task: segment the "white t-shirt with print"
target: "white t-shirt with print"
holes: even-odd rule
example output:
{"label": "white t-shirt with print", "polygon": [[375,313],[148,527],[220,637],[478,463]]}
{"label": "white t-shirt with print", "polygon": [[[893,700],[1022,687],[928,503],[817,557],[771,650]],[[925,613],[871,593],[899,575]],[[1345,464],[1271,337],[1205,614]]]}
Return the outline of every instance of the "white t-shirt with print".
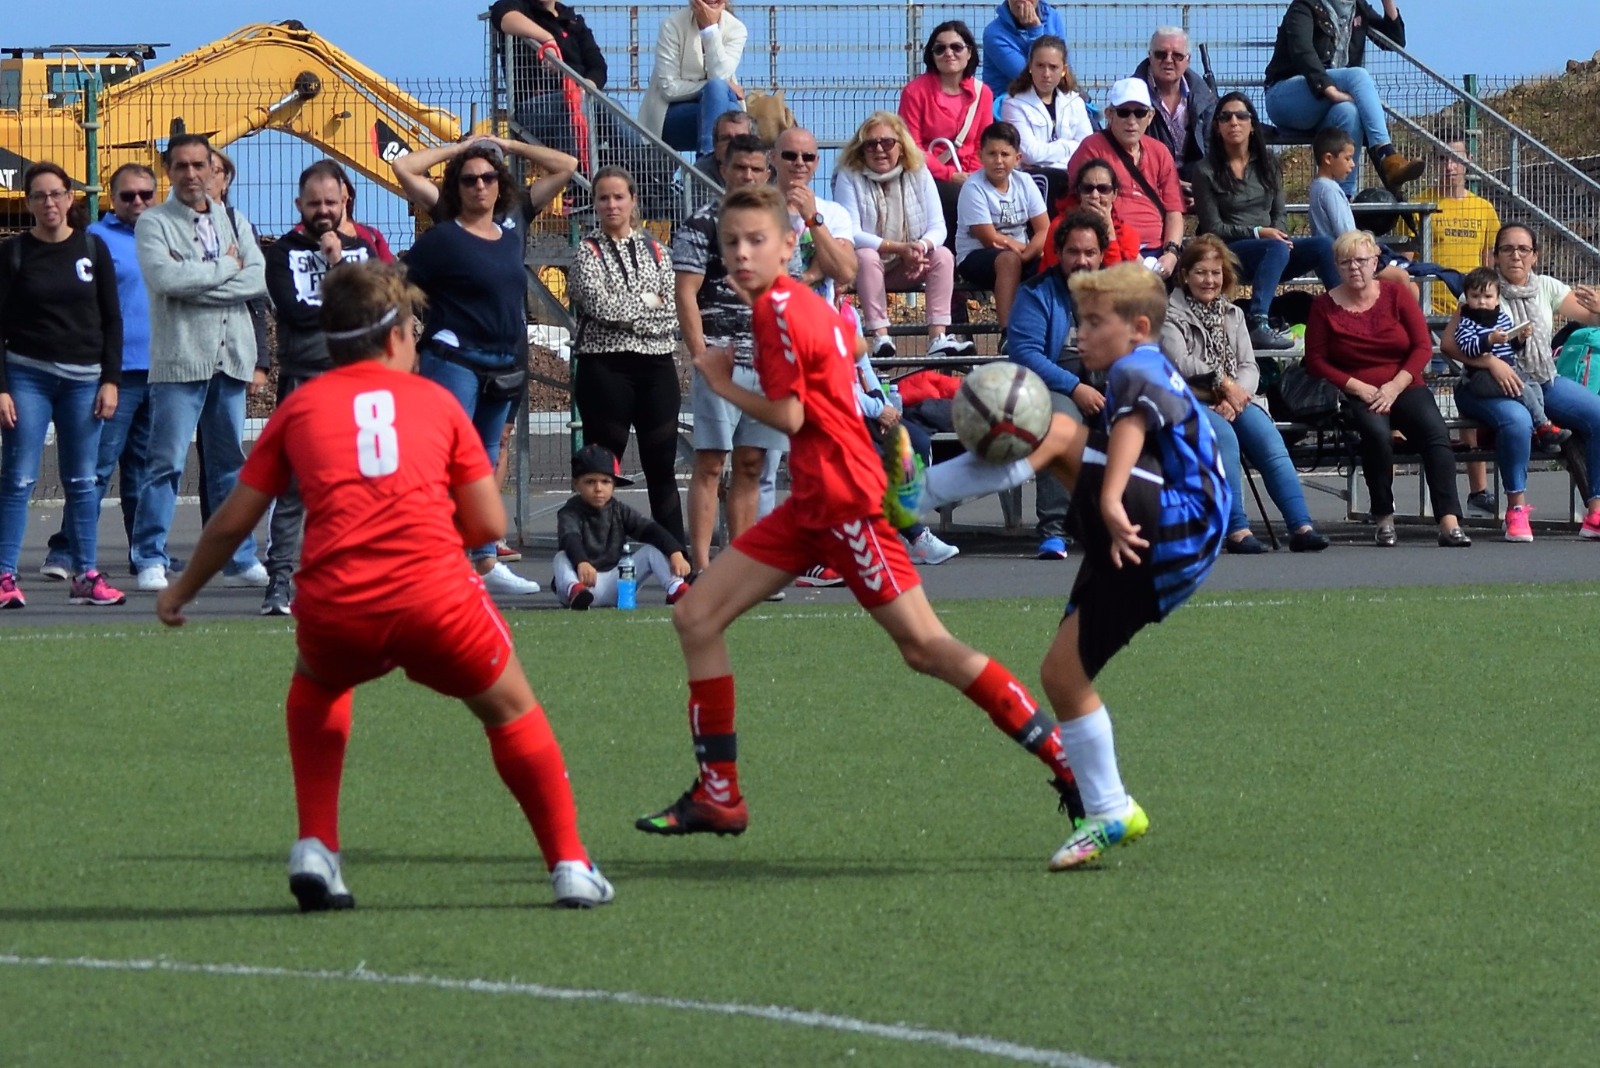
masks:
{"label": "white t-shirt with print", "polygon": [[1019,170],[1009,176],[1007,190],[1003,193],[991,183],[983,171],[972,175],[963,185],[958,202],[955,257],[958,264],[974,251],[984,246],[970,232],[973,225],[992,225],[1000,234],[1011,237],[1025,244],[1029,239],[1028,220],[1047,213],[1043,195],[1030,175]]}

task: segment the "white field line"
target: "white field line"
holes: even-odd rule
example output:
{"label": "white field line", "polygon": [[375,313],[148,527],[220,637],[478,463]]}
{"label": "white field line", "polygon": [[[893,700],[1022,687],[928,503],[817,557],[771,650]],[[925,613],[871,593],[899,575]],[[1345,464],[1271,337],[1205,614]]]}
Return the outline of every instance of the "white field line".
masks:
{"label": "white field line", "polygon": [[1017,1063],[1066,1068],[1116,1068],[1109,1064],[1069,1052],[1036,1048],[984,1036],[971,1036],[901,1024],[881,1024],[838,1015],[782,1007],[693,1000],[619,991],[566,988],[511,981],[448,978],[415,974],[388,974],[370,971],[360,964],[350,971],[306,970],[236,964],[206,964],[157,959],[108,960],[84,957],[72,958],[34,957],[0,954],[0,965],[33,968],[60,968],[93,971],[162,973],[250,979],[285,979],[318,982],[340,982],[531,998],[563,1002],[592,1002],[755,1019],[805,1028],[819,1029],[974,1053]]}

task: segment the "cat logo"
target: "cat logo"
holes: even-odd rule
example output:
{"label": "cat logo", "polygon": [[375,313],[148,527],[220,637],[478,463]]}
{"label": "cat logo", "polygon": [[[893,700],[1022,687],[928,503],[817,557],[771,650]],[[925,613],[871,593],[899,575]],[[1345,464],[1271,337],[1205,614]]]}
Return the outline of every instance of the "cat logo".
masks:
{"label": "cat logo", "polygon": [[394,130],[381,120],[376,120],[371,131],[371,145],[374,155],[385,162],[390,163],[412,152],[410,147]]}

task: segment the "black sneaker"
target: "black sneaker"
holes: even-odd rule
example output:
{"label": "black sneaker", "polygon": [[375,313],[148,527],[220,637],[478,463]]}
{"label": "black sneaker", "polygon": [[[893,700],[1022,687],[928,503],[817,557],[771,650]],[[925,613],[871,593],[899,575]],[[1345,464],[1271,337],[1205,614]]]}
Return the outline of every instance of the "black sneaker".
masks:
{"label": "black sneaker", "polygon": [[1282,351],[1294,349],[1297,345],[1293,337],[1273,329],[1265,317],[1253,317],[1250,321],[1249,338],[1254,349],[1268,351]]}
{"label": "black sneaker", "polygon": [[696,795],[699,785],[698,778],[694,785],[670,806],[654,814],[638,818],[635,824],[637,830],[659,835],[674,836],[702,833],[714,833],[720,836],[743,834],[748,824],[747,807],[742,797],[731,805],[721,805]]}
{"label": "black sneaker", "polygon": [[1059,796],[1058,811],[1068,815],[1074,826],[1087,815],[1075,780],[1058,778],[1051,779],[1051,784]]}
{"label": "black sneaker", "polygon": [[1481,490],[1469,493],[1466,504],[1468,508],[1488,516],[1499,518],[1498,503],[1496,497],[1487,490]]}
{"label": "black sneaker", "polygon": [[283,575],[275,575],[270,578],[259,613],[264,616],[290,616],[292,612],[292,589],[290,577]]}

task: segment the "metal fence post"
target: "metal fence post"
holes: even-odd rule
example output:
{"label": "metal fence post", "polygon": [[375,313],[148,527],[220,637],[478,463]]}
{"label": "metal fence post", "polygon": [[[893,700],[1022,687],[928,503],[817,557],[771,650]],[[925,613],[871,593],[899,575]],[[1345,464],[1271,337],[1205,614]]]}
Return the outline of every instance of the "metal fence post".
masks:
{"label": "metal fence post", "polygon": [[[1465,144],[1469,159],[1478,159],[1480,142],[1479,117],[1475,101],[1478,93],[1478,83],[1476,74],[1465,74],[1462,79],[1463,89],[1468,95],[1469,99],[1465,102],[1463,111]],[[1480,192],[1481,184],[1476,175],[1472,174],[1469,168],[1468,177],[1469,189],[1476,194]]]}
{"label": "metal fence post", "polygon": [[101,194],[99,148],[101,124],[99,117],[98,101],[101,85],[98,73],[92,70],[87,73],[84,92],[84,121],[86,161],[85,174],[85,188],[89,222],[96,222],[100,217],[100,198]]}

